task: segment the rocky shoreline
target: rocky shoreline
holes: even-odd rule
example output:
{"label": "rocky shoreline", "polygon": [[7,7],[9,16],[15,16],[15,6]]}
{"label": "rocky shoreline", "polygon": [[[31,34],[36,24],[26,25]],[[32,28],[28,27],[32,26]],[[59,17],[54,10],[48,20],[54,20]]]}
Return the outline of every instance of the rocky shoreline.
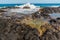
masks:
{"label": "rocky shoreline", "polygon": [[[60,13],[60,7],[57,8],[52,8],[50,7],[50,8],[47,7],[46,8],[43,8],[36,12],[31,14],[20,14],[21,16],[18,16],[19,14],[16,13],[14,15],[12,14],[11,16],[6,15],[8,13],[4,14],[5,12],[7,12],[7,11],[5,11],[5,9],[2,10],[2,8],[0,13],[0,40],[60,40],[60,18],[53,19],[50,17],[50,15],[47,15],[52,13]],[[17,16],[16,15],[17,15]]]}

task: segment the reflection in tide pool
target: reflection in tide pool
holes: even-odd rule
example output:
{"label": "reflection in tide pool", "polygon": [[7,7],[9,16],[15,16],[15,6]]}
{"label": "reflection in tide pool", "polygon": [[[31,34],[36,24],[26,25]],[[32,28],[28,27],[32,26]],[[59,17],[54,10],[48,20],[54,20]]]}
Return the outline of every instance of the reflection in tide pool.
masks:
{"label": "reflection in tide pool", "polygon": [[60,13],[53,13],[48,15],[52,16],[50,17],[55,19],[59,17],[60,17]]}

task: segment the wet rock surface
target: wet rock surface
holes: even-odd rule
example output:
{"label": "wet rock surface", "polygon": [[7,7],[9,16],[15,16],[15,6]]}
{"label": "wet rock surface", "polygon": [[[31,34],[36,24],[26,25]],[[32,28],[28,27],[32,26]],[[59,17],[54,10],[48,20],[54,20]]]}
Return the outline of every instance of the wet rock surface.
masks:
{"label": "wet rock surface", "polygon": [[39,33],[37,29],[36,28],[32,28],[28,25],[24,24],[19,24],[15,23],[11,22],[13,23],[10,22],[10,24],[8,20],[4,20],[0,19],[0,40],[40,40]]}
{"label": "wet rock surface", "polygon": [[39,10],[43,10],[40,12],[45,13],[60,13],[60,7],[45,7]]}
{"label": "wet rock surface", "polygon": [[[48,8],[49,7],[41,9],[44,10],[40,14],[39,12],[35,12],[34,14],[27,15],[26,16],[25,15],[23,17],[19,17],[17,18],[16,16],[12,16],[10,17],[10,16],[2,16],[2,17],[0,17],[0,40],[60,40],[60,18],[57,18],[57,19],[51,19],[51,17],[48,14],[50,14],[50,13],[56,13],[56,12],[59,12],[60,13],[60,8]],[[45,25],[40,25],[41,24],[37,25],[37,24],[35,25],[34,23],[35,21],[33,22],[33,21],[31,21],[29,18],[34,19],[34,20],[37,19],[37,18],[40,19],[42,16],[44,19],[50,19],[50,20],[48,20],[48,21],[50,25],[47,24],[47,25],[45,24]],[[27,21],[28,21],[26,24],[24,23],[24,24],[20,23],[22,19],[23,20],[24,19],[25,20],[26,17]],[[27,25],[28,22],[29,22],[29,20],[31,21],[32,24],[29,25]],[[36,28],[32,28],[33,26],[32,24],[34,24],[34,26],[36,26]],[[41,37],[39,31],[41,32],[42,36]],[[37,27],[39,28],[39,30],[37,30]],[[30,25],[32,25],[32,27]],[[50,26],[52,26],[50,27]],[[59,11],[58,10],[59,10]],[[31,16],[31,17],[30,16]],[[16,21],[17,21],[17,22]],[[40,22],[40,21],[39,21]],[[42,23],[41,23],[42,24]],[[37,26],[36,25],[37,25]],[[41,27],[40,26],[41,26]]]}
{"label": "wet rock surface", "polygon": [[46,32],[41,39],[42,40],[60,40],[60,32],[54,32],[51,30],[47,30]]}

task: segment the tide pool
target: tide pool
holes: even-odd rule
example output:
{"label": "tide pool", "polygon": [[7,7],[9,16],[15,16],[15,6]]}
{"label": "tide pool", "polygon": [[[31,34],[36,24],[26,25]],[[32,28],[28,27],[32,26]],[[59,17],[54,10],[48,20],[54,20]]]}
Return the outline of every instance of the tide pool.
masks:
{"label": "tide pool", "polygon": [[55,19],[59,17],[60,19],[60,13],[53,13],[48,15],[52,16],[50,17]]}

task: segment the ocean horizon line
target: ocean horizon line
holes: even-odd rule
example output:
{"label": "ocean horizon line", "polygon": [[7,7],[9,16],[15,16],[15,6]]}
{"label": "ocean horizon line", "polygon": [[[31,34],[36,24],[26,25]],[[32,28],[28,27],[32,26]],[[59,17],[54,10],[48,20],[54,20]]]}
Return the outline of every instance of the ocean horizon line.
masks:
{"label": "ocean horizon line", "polygon": [[[46,7],[49,6],[60,6],[60,4],[51,4],[53,3],[47,4],[42,4],[38,3],[40,4],[36,3],[37,4],[30,3],[36,6]],[[0,7],[9,6],[15,6],[18,5],[16,6],[25,5],[23,4],[0,4]],[[25,2],[25,4],[26,4],[26,3]]]}
{"label": "ocean horizon line", "polygon": [[[32,4],[59,4],[60,6],[60,3],[29,3]],[[25,3],[10,3],[13,4],[27,4]],[[8,2],[7,4],[9,4]],[[2,4],[3,4],[3,3],[2,2]]]}

